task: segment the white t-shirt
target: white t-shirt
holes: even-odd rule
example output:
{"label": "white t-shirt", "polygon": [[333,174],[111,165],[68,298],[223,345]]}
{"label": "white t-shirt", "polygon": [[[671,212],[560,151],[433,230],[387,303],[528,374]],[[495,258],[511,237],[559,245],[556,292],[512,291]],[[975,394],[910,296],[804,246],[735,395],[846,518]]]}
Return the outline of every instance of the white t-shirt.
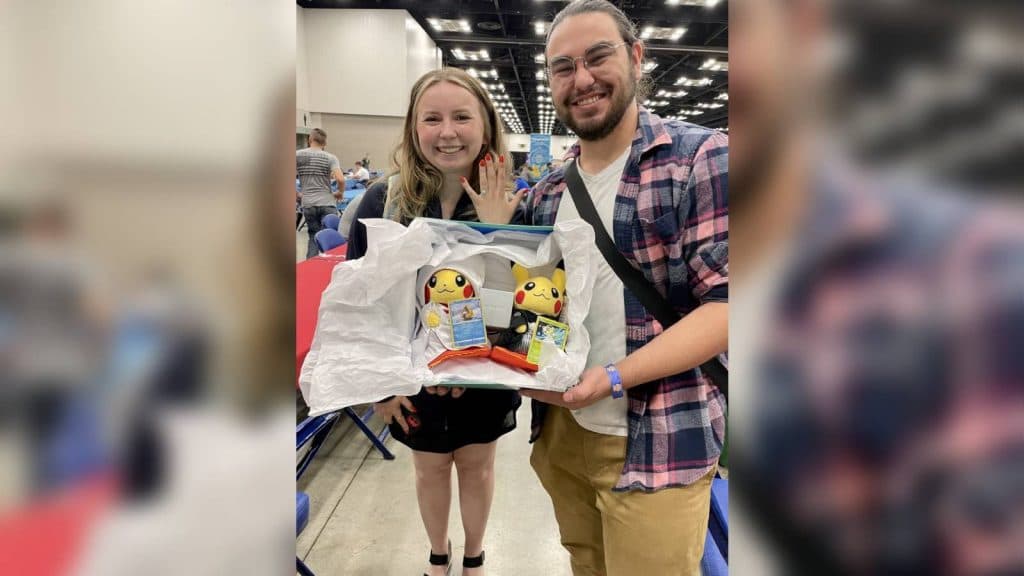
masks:
{"label": "white t-shirt", "polygon": [[353,173],[353,179],[360,181],[365,181],[370,179],[370,175],[368,171],[365,167],[361,167]]}
{"label": "white t-shirt", "polygon": [[[626,356],[624,285],[605,260],[595,243],[591,248],[593,260],[597,262],[597,271],[590,310],[584,324],[590,336],[591,346],[586,367],[601,366],[618,361]],[[624,168],[630,152],[628,146],[623,154],[598,174],[589,174],[580,168],[579,173],[589,193],[599,217],[609,235],[613,236],[613,220],[615,200]],[[577,422],[588,430],[606,435],[627,436],[628,431],[627,418],[628,401],[625,397],[617,399],[607,397],[588,407],[572,411]],[[563,194],[556,218],[556,223],[581,217],[567,189]]]}

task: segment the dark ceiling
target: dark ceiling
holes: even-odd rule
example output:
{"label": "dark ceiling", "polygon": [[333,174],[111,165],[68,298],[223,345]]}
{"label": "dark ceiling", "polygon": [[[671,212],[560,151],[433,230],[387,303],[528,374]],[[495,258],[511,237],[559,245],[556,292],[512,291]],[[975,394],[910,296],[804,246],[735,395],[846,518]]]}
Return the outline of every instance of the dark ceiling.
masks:
{"label": "dark ceiling", "polygon": [[[484,75],[481,79],[502,106],[508,127],[515,132],[565,134],[567,129],[551,114],[550,104],[541,100],[550,96],[538,57],[543,54],[544,35],[537,33],[536,22],[549,23],[567,1],[542,0],[296,0],[302,8],[368,9],[406,9],[443,51],[444,65],[471,69]],[[645,67],[652,83],[647,107],[664,117],[675,117],[710,127],[727,129],[728,99],[728,11],[727,0],[627,0],[615,2],[636,24],[641,33],[650,26],[652,37],[646,39]],[[472,51],[478,60],[460,59],[455,50],[460,50],[465,58]],[[450,32],[436,29],[447,24],[457,30]],[[675,32],[676,38],[657,39],[659,33],[671,36]],[[480,60],[479,50],[486,50],[487,60]],[[499,78],[489,77],[493,70]]]}

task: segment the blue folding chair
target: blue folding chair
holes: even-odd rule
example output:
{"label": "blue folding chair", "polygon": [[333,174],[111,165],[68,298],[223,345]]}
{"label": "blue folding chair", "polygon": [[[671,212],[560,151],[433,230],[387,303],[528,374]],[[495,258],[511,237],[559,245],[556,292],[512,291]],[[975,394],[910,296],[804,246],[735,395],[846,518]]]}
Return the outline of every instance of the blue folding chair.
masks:
{"label": "blue folding chair", "polygon": [[704,553],[701,563],[702,572],[703,576],[728,576],[728,479],[716,478],[712,481],[708,531],[706,538]]}
{"label": "blue folding chair", "polygon": [[322,253],[332,249],[345,243],[345,239],[344,238],[337,229],[326,228],[316,233],[314,237],[314,240],[317,245],[320,252]]}
{"label": "blue folding chair", "polygon": [[335,214],[326,214],[322,219],[321,223],[324,229],[332,229],[337,230],[340,223],[340,219],[339,215]]}
{"label": "blue folding chair", "polygon": [[[297,492],[296,497],[296,508],[297,534],[300,534],[308,522],[310,509],[310,505],[309,496],[303,492]],[[307,567],[303,560],[296,556],[296,566],[297,572],[303,576],[314,576],[313,572]]]}

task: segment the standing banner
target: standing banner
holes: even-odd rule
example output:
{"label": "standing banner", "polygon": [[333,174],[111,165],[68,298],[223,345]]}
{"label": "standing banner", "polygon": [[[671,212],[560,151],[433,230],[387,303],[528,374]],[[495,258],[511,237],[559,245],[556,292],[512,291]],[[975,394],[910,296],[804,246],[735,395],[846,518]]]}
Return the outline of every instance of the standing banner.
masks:
{"label": "standing banner", "polygon": [[550,152],[551,144],[551,136],[547,134],[530,134],[530,143],[529,164],[533,166],[543,166],[552,161]]}

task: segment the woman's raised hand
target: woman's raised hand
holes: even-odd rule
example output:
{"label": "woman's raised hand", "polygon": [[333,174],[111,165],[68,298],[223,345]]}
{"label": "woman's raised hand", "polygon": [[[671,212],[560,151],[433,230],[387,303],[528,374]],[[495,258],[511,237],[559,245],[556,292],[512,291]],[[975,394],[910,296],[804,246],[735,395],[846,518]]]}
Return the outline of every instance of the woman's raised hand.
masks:
{"label": "woman's raised hand", "polygon": [[461,181],[462,186],[473,203],[480,221],[485,223],[498,224],[506,224],[510,222],[523,198],[530,189],[523,189],[513,194],[509,194],[509,167],[503,156],[494,157],[489,153],[479,162],[480,190],[476,191],[464,177]]}

